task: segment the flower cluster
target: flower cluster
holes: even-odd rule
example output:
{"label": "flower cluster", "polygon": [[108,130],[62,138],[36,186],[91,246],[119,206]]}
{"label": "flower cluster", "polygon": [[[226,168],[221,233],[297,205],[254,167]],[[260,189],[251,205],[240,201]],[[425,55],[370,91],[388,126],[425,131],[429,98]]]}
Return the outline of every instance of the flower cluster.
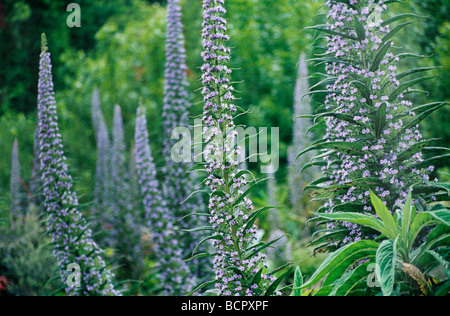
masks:
{"label": "flower cluster", "polygon": [[137,111],[135,138],[135,157],[137,176],[145,211],[146,220],[151,231],[152,235],[152,240],[155,246],[155,252],[158,259],[158,265],[163,288],[163,295],[184,295],[192,289],[193,284],[186,281],[186,278],[190,273],[186,263],[182,261],[182,249],[176,235],[175,219],[167,207],[166,202],[162,195],[157,178],[156,167],[154,163],[150,146],[144,107],[139,107]]}
{"label": "flower cluster", "polygon": [[[71,295],[121,295],[112,284],[113,274],[107,269],[106,264],[100,255],[101,251],[93,240],[91,231],[88,227],[87,222],[77,208],[78,202],[76,194],[73,190],[72,179],[69,175],[58,126],[56,104],[54,94],[50,55],[46,43],[45,34],[43,37],[42,52],[40,56],[40,66],[38,92],[39,131],[40,147],[40,160],[42,176],[43,194],[45,199],[44,206],[48,214],[47,227],[54,248],[53,252],[59,263],[60,273],[63,282],[66,286],[66,292]],[[79,267],[80,277],[79,284],[73,284],[73,271],[70,267]]]}
{"label": "flower cluster", "polygon": [[[213,244],[217,252],[214,259],[214,263],[216,279],[216,287],[220,295],[228,296],[235,295],[263,295],[273,280],[271,276],[262,274],[265,255],[255,249],[257,227],[249,219],[253,211],[253,204],[243,191],[247,183],[245,176],[238,168],[239,147],[230,145],[235,137],[233,116],[237,113],[237,108],[234,102],[234,89],[230,82],[232,70],[227,67],[230,57],[230,49],[224,45],[229,39],[227,33],[227,23],[223,16],[226,12],[224,6],[225,0],[203,0],[204,17],[202,34],[204,50],[202,54],[204,61],[202,68],[203,95],[205,103],[203,115],[204,130],[203,134],[207,164],[206,169],[208,176],[205,182],[212,192],[209,203],[211,229],[215,231]],[[223,138],[228,141],[223,142]]]}
{"label": "flower cluster", "polygon": [[111,142],[106,124],[101,107],[100,95],[98,89],[95,89],[92,96],[92,117],[94,129],[96,134],[97,148],[97,157],[95,181],[94,200],[94,210],[95,220],[101,223],[107,222],[107,209],[111,207],[111,187],[112,189],[110,172],[111,166]]}
{"label": "flower cluster", "polygon": [[[390,210],[394,204],[404,202],[408,194],[408,188],[415,184],[429,180],[428,171],[419,167],[423,160],[421,149],[424,143],[416,121],[412,119],[415,115],[411,102],[406,99],[406,95],[411,92],[399,80],[400,76],[396,73],[399,56],[395,56],[391,51],[393,44],[392,38],[401,26],[391,31],[390,21],[381,21],[381,15],[387,8],[385,1],[363,0],[338,1],[330,0],[326,3],[329,9],[327,24],[321,30],[327,34],[327,56],[321,60],[326,60],[326,70],[329,75],[325,105],[326,128],[326,134],[320,148],[334,151],[325,155],[323,171],[327,177],[326,185],[331,187],[335,194],[326,205],[328,212],[343,205],[358,209],[362,212],[373,212],[369,198],[371,188],[381,197]],[[356,224],[339,223],[340,228],[347,228],[350,234],[342,240],[343,244],[369,237]],[[328,228],[333,229],[336,224],[330,224]]]}
{"label": "flower cluster", "polygon": [[[200,221],[204,218],[196,216],[185,216],[192,213],[200,213],[205,206],[202,199],[187,198],[194,189],[194,182],[188,170],[191,167],[189,163],[176,163],[172,157],[172,149],[176,143],[171,134],[178,128],[187,128],[189,124],[189,113],[190,105],[188,89],[186,58],[182,19],[182,11],[178,0],[168,0],[167,12],[166,56],[164,90],[163,123],[164,136],[163,141],[163,155],[165,159],[165,164],[162,171],[164,176],[163,191],[166,198],[168,210],[171,210],[175,219],[183,218],[180,224],[183,228],[205,225]],[[194,232],[184,233],[179,230],[177,239],[181,242],[185,257],[194,250],[196,243],[204,237],[201,232]],[[209,272],[208,263],[203,259],[193,261],[191,265],[193,269],[192,278],[196,275],[200,277],[204,274]],[[187,138],[191,135],[182,135]]]}
{"label": "flower cluster", "polygon": [[23,198],[23,194],[21,188],[21,177],[19,155],[18,141],[19,140],[15,139],[13,144],[11,162],[10,192],[10,215],[11,227],[14,227],[14,223],[16,219],[20,216],[22,206]]}
{"label": "flower cluster", "polygon": [[112,189],[113,196],[112,201],[112,214],[110,218],[111,232],[111,245],[115,250],[119,256],[119,261],[124,268],[122,271],[131,271],[131,275],[124,275],[124,277],[138,277],[144,263],[143,250],[142,252],[140,217],[139,210],[133,208],[132,192],[131,187],[126,148],[122,112],[120,106],[116,105],[114,109],[113,128],[113,142],[111,158],[111,165]]}

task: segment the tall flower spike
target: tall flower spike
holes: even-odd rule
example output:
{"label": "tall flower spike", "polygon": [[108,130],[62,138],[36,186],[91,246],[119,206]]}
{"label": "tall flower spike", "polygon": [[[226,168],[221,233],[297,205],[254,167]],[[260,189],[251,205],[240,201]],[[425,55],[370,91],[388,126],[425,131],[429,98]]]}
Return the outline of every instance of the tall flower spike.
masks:
{"label": "tall flower spike", "polygon": [[[328,91],[322,112],[317,118],[325,118],[326,126],[326,135],[322,141],[302,151],[323,150],[314,160],[322,166],[324,177],[314,183],[324,187],[310,195],[317,199],[324,199],[326,212],[332,212],[340,209],[368,213],[375,213],[369,200],[370,190],[374,191],[390,209],[394,209],[394,205],[405,202],[410,186],[418,184],[429,184],[429,174],[434,167],[422,158],[422,149],[433,142],[423,140],[417,124],[432,111],[440,107],[443,103],[428,104],[426,113],[419,107],[412,108],[412,102],[406,99],[410,87],[430,77],[424,77],[405,82],[399,81],[417,71],[411,71],[401,74],[396,74],[399,57],[394,55],[390,50],[394,46],[393,35],[410,23],[404,23],[391,30],[391,24],[411,15],[404,14],[385,21],[380,19],[391,1],[358,0],[344,1],[330,0],[326,2],[329,9],[327,25],[315,27],[327,34],[327,53],[320,61],[334,60],[326,64],[327,78],[324,82]],[[329,225],[329,229],[339,228],[348,230],[348,235],[336,241],[339,246],[366,238],[376,237],[369,231],[365,231],[355,224],[338,222]]]}
{"label": "tall flower spike", "polygon": [[116,105],[114,111],[113,142],[111,164],[112,188],[113,194],[111,224],[112,228],[111,241],[111,246],[115,248],[120,257],[119,261],[123,267],[120,271],[123,277],[138,277],[143,265],[143,255],[141,239],[141,232],[140,221],[138,211],[132,208],[130,179],[129,175],[122,113],[119,105]]}
{"label": "tall flower spike", "polygon": [[[189,128],[189,114],[190,104],[188,90],[186,58],[182,19],[182,11],[178,0],[169,0],[167,10],[166,52],[163,117],[164,136],[163,141],[163,153],[165,160],[163,190],[167,203],[168,209],[172,211],[175,219],[184,218],[179,224],[184,228],[199,226],[204,226],[206,222],[201,222],[202,217],[192,216],[185,217],[191,213],[201,213],[206,207],[201,199],[194,200],[194,198],[186,199],[194,189],[194,182],[188,170],[192,165],[184,162],[176,163],[172,157],[172,149],[177,141],[173,139],[172,132],[179,128]],[[186,233],[180,231],[178,237],[187,256],[193,251],[197,243],[205,237],[202,232]],[[206,258],[189,262],[194,272],[189,277],[202,276],[209,266]],[[191,135],[183,135],[184,138]]]}
{"label": "tall flower spike", "polygon": [[40,143],[40,158],[45,209],[48,214],[47,227],[54,248],[53,252],[59,263],[60,273],[63,282],[66,286],[66,292],[71,295],[121,295],[115,288],[112,283],[113,274],[107,269],[105,262],[100,255],[101,251],[93,240],[91,231],[88,227],[87,222],[77,208],[78,202],[76,194],[72,189],[72,179],[68,172],[67,166],[57,120],[57,109],[54,94],[50,55],[47,47],[45,35],[42,35],[42,52],[40,56],[40,66],[38,92],[38,107],[40,131],[39,135]]}
{"label": "tall flower spike", "polygon": [[23,194],[21,188],[21,177],[19,155],[18,140],[15,138],[12,149],[11,166],[10,189],[10,217],[11,227],[14,227],[14,224],[17,218],[20,217],[22,210],[23,198]]}
{"label": "tall flower spike", "polygon": [[244,172],[239,175],[239,148],[234,145],[236,136],[234,118],[237,112],[237,108],[234,104],[234,89],[230,82],[232,72],[227,66],[230,59],[230,49],[225,46],[229,38],[226,25],[227,21],[222,17],[226,12],[224,6],[225,0],[203,0],[203,29],[202,33],[204,50],[202,56],[204,61],[202,78],[203,86],[202,92],[205,103],[203,115],[203,137],[206,144],[204,151],[207,157],[207,164],[206,169],[208,176],[205,182],[212,192],[209,203],[211,228],[214,232],[213,237],[213,243],[217,253],[214,259],[214,265],[216,277],[215,285],[220,295],[228,296],[263,295],[272,295],[276,286],[270,286],[273,279],[263,273],[265,255],[260,251],[253,252],[255,244],[257,228],[249,218],[253,211],[252,201],[244,194],[243,190],[247,183]]}
{"label": "tall flower spike", "polygon": [[107,217],[108,209],[111,208],[112,203],[111,188],[112,188],[110,171],[111,167],[111,143],[106,124],[101,107],[99,90],[95,89],[92,96],[92,118],[97,144],[97,156],[95,182],[94,195],[94,214],[97,222],[100,223],[107,221]]}
{"label": "tall flower spike", "polygon": [[310,89],[308,78],[308,68],[306,59],[306,55],[302,53],[299,60],[297,80],[294,93],[294,118],[293,139],[291,147],[289,149],[289,164],[290,168],[289,177],[289,183],[291,194],[291,202],[296,211],[302,211],[306,201],[303,201],[305,196],[304,190],[306,185],[314,179],[314,175],[319,172],[314,166],[302,171],[302,167],[311,161],[312,155],[306,155],[296,159],[299,148],[306,148],[311,142],[313,138],[312,133],[307,131],[313,126],[309,119],[299,119],[300,116],[312,115],[311,101],[311,97],[307,95]]}
{"label": "tall flower spike", "polygon": [[147,221],[152,233],[152,240],[156,248],[155,249],[164,295],[183,295],[190,291],[193,285],[186,282],[186,277],[190,272],[185,262],[182,260],[183,256],[182,249],[179,244],[177,237],[174,217],[167,207],[165,198],[163,199],[157,176],[156,167],[154,163],[150,146],[145,110],[141,105],[137,111],[135,138],[135,157],[138,182],[143,199],[143,204]]}

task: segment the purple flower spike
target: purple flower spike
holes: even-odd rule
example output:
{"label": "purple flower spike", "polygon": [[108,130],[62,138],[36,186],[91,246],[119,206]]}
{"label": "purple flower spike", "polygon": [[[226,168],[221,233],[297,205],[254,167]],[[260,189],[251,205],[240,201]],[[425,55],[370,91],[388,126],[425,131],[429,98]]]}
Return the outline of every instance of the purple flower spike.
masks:
{"label": "purple flower spike", "polygon": [[115,289],[112,283],[113,274],[107,269],[106,264],[100,255],[100,249],[93,240],[91,231],[88,227],[87,222],[77,208],[78,202],[76,194],[73,190],[72,178],[69,174],[58,125],[57,110],[54,94],[50,55],[48,51],[45,35],[42,36],[42,52],[40,56],[40,66],[38,92],[39,134],[40,144],[40,162],[41,166],[44,201],[44,207],[48,214],[47,227],[48,232],[52,239],[54,249],[53,252],[59,264],[61,278],[66,287],[66,292],[70,295],[77,296],[100,295],[105,296],[120,295],[120,292]]}

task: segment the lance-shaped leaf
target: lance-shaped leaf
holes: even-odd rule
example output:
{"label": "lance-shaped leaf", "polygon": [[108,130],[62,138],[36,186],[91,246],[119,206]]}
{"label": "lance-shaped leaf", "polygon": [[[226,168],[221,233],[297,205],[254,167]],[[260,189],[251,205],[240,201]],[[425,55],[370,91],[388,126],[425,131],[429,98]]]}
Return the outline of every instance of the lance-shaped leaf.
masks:
{"label": "lance-shaped leaf", "polygon": [[357,213],[345,213],[317,214],[316,215],[326,219],[330,219],[331,220],[348,222],[353,223],[371,228],[377,231],[386,236],[388,236],[389,232],[387,228],[383,223],[383,222],[372,215],[369,215]]}
{"label": "lance-shaped leaf", "polygon": [[393,17],[387,19],[381,23],[381,26],[385,26],[397,21],[407,18],[412,17],[421,18],[425,18],[427,17],[416,15],[417,14],[407,13],[403,13],[405,14],[400,14]]}
{"label": "lance-shaped leaf", "polygon": [[377,250],[376,255],[376,266],[375,271],[377,278],[381,285],[381,289],[384,296],[390,296],[394,290],[395,278],[396,265],[397,255],[397,248],[398,236],[395,241],[391,240],[385,240],[380,246]]}
{"label": "lance-shaped leaf", "polygon": [[328,275],[327,281],[323,284],[326,286],[331,284],[341,277],[345,271],[347,271],[354,263],[367,258],[375,257],[375,255],[379,245],[377,242],[369,240],[363,240],[348,245],[336,251],[327,258],[310,278],[307,283],[300,287],[299,289],[305,289],[317,283],[324,277]]}
{"label": "lance-shaped leaf", "polygon": [[379,68],[381,62],[386,55],[390,48],[392,44],[392,41],[388,41],[380,48],[370,68],[370,71],[373,72],[377,71]]}
{"label": "lance-shaped leaf", "polygon": [[329,296],[348,296],[363,284],[364,288],[367,288],[367,279],[370,273],[371,273],[369,268],[372,263],[368,262],[363,264],[359,265],[354,269],[352,269],[336,282],[332,290],[329,294]]}
{"label": "lance-shaped leaf", "polygon": [[391,102],[395,101],[396,98],[403,93],[408,89],[415,85],[424,81],[429,80],[435,78],[435,76],[426,76],[428,77],[423,77],[414,79],[401,84],[393,91],[389,98],[389,102]]}
{"label": "lance-shaped leaf", "polygon": [[398,161],[400,161],[401,162],[410,158],[415,154],[419,152],[427,146],[439,140],[440,139],[429,139],[431,140],[422,141],[414,144],[407,149],[400,153],[397,157]]}
{"label": "lance-shaped leaf", "polygon": [[377,139],[381,139],[380,138],[384,129],[386,125],[386,102],[383,102],[381,106],[379,108],[376,115],[375,120],[374,128],[375,132],[375,135]]}
{"label": "lance-shaped leaf", "polygon": [[387,231],[385,235],[391,239],[395,239],[400,232],[396,222],[394,218],[385,205],[372,191],[370,191],[370,195],[371,201],[374,207],[376,212],[380,218],[383,222],[386,229]]}
{"label": "lance-shaped leaf", "polygon": [[297,159],[301,156],[306,153],[314,150],[331,149],[336,150],[342,153],[350,155],[363,155],[364,153],[362,149],[364,146],[364,144],[358,143],[332,141],[330,142],[324,142],[317,144],[314,145],[308,148],[307,148],[297,155]]}

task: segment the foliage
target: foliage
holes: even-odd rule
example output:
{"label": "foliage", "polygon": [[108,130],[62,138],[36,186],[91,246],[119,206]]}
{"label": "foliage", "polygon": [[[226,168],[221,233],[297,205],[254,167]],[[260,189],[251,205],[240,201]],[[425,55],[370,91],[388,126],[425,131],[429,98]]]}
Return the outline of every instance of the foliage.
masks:
{"label": "foliage", "polygon": [[[59,291],[62,286],[58,276],[55,279],[55,272],[57,267],[57,263],[51,252],[48,238],[42,238],[45,230],[39,223],[39,219],[36,215],[36,210],[30,210],[27,215],[19,219],[13,229],[5,227],[0,228],[0,276],[5,277],[8,281],[8,285],[6,291],[6,295],[22,296],[51,295]],[[0,296],[5,294],[0,291]]]}
{"label": "foliage", "polygon": [[[326,94],[326,101],[313,118],[316,126],[326,123],[326,136],[300,152],[299,156],[312,151],[319,152],[312,160],[321,167],[325,176],[312,182],[308,187],[316,190],[310,195],[313,199],[326,200],[321,213],[333,213],[343,209],[351,209],[360,212],[374,212],[369,203],[370,189],[375,190],[390,208],[405,201],[408,187],[419,184],[414,191],[414,196],[422,196],[428,201],[440,199],[437,188],[428,184],[434,164],[448,159],[448,149],[434,147],[437,139],[424,140],[419,130],[419,123],[435,111],[443,107],[447,102],[434,102],[416,106],[406,98],[415,91],[412,86],[432,78],[427,76],[411,79],[411,75],[428,71],[434,68],[415,68],[397,74],[397,63],[403,58],[412,54],[402,53],[394,54],[394,35],[413,22],[407,20],[419,17],[414,14],[401,14],[373,22],[373,15],[387,13],[388,6],[382,2],[374,7],[367,1],[350,4],[345,1],[331,1],[326,2],[329,9],[327,24],[309,28],[326,34],[327,44],[326,51],[314,60],[318,64],[326,64],[327,75],[321,83],[326,89],[314,90],[310,94]],[[344,222],[327,223],[326,231],[334,230],[334,238],[318,238],[323,243],[314,242],[321,249],[334,249],[350,242],[377,236],[363,229],[356,223]],[[424,158],[423,151],[433,151],[434,155]]]}
{"label": "foliage", "polygon": [[[371,191],[371,201],[378,217],[352,212],[338,212],[330,214],[319,214],[321,219],[346,221],[367,227],[378,232],[381,236],[377,241],[363,240],[352,243],[336,251],[329,256],[311,277],[308,282],[294,290],[297,295],[300,289],[308,288],[317,283],[326,276],[325,280],[318,290],[312,291],[316,295],[344,296],[349,295],[382,295],[387,296],[396,295],[446,295],[450,288],[449,250],[450,234],[450,209],[438,204],[431,206],[420,200],[413,204],[412,197],[411,190],[405,205],[398,206],[393,215],[375,194]],[[373,270],[369,267],[375,265],[376,282],[370,283]],[[423,241],[420,235],[424,230],[429,233]],[[437,276],[440,271],[444,273]]]}

